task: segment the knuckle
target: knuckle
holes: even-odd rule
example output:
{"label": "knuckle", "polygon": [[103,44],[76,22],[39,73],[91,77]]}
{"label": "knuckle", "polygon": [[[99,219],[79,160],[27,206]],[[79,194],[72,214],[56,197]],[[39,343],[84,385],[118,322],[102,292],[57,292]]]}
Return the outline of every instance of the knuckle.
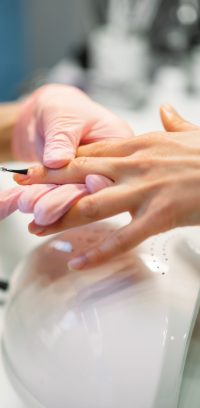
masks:
{"label": "knuckle", "polygon": [[148,155],[143,152],[141,153],[137,153],[139,154],[130,157],[122,158],[117,166],[119,171],[123,171],[126,170],[130,173],[132,171],[136,172],[134,171],[140,172],[148,170],[152,168],[155,164],[155,160]]}
{"label": "knuckle", "polygon": [[37,203],[34,209],[34,215],[36,223],[40,225],[47,225],[48,223],[49,218],[49,214],[50,212],[44,207]]}
{"label": "knuckle", "polygon": [[156,158],[149,155],[147,156],[148,155],[143,155],[140,160],[140,162],[141,168],[148,171],[154,167],[157,167],[158,163],[157,159]]}
{"label": "knuckle", "polygon": [[160,131],[157,131],[146,134],[142,139],[143,139],[144,148],[151,148],[151,147],[161,143],[163,142],[163,138],[165,135],[165,133]]}
{"label": "knuckle", "polygon": [[112,163],[110,166],[110,178],[112,178],[114,180],[118,178],[119,176],[119,178],[123,177],[124,172],[127,172],[130,167],[128,164],[127,160],[124,160],[124,158],[119,158],[118,162],[117,163],[113,165]]}
{"label": "knuckle", "polygon": [[160,226],[160,231],[163,232],[165,231],[173,228],[176,227],[177,222],[176,215],[176,206],[174,201],[172,200],[167,200],[159,206],[156,210],[154,214],[154,219]]}
{"label": "knuckle", "polygon": [[160,141],[165,133],[161,131],[157,131],[149,133],[149,141],[155,141],[153,142],[157,141]]}
{"label": "knuckle", "polygon": [[94,149],[95,156],[108,156],[111,150],[112,142],[108,144],[105,140],[97,142],[95,144],[95,150],[91,144],[90,147],[91,147],[93,151]]}
{"label": "knuckle", "polygon": [[88,157],[84,157],[85,156],[81,157],[78,157],[73,160],[73,164],[74,168],[80,170],[85,168],[90,161]]}
{"label": "knuckle", "polygon": [[118,254],[128,250],[129,248],[130,250],[131,243],[129,238],[125,236],[124,235],[123,233],[119,233],[114,237],[113,238],[113,245],[117,251],[118,253]]}
{"label": "knuckle", "polygon": [[130,154],[132,154],[138,147],[138,143],[140,146],[141,138],[135,137],[131,137],[126,139],[121,142],[121,145],[125,151],[127,155]]}
{"label": "knuckle", "polygon": [[164,209],[167,219],[168,224],[168,228],[171,229],[175,227],[177,223],[176,210],[176,206],[174,201],[170,201],[169,203],[168,201]]}
{"label": "knuckle", "polygon": [[[112,177],[114,178],[116,173],[121,169],[121,162],[122,162],[122,164],[124,159],[122,158],[118,159],[120,158],[113,158],[113,160],[110,160],[109,165],[106,167],[109,169],[109,173],[114,176]],[[123,167],[123,163],[122,165]]]}
{"label": "knuckle", "polygon": [[124,157],[120,158],[116,164],[116,169],[120,171],[120,172],[127,169],[128,170],[129,170],[134,167],[135,167],[137,159],[136,161],[133,157],[127,156],[128,157]]}
{"label": "knuckle", "polygon": [[79,202],[78,205],[78,210],[81,218],[89,222],[94,220],[98,218],[99,216],[99,209],[96,200],[91,196],[92,197],[87,197],[86,199]]}
{"label": "knuckle", "polygon": [[95,249],[91,249],[88,254],[88,258],[90,262],[91,261],[95,263],[101,262],[102,261],[106,259],[107,257],[108,256],[104,254],[100,247],[95,247]]}

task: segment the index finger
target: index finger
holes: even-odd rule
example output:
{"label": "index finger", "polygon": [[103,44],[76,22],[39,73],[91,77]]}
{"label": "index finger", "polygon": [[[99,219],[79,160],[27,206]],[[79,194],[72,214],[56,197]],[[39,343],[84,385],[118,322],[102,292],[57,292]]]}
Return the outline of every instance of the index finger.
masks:
{"label": "index finger", "polygon": [[124,157],[130,155],[139,150],[146,148],[146,137],[149,134],[145,134],[138,137],[132,137],[125,139],[116,141],[116,139],[111,139],[89,144],[80,146],[77,152],[77,156],[96,157]]}
{"label": "index finger", "polygon": [[41,165],[34,167],[30,168],[27,175],[18,175],[18,174],[14,176],[15,181],[22,185],[35,184],[56,184],[79,183],[84,183],[86,176],[91,174],[102,175],[114,181],[116,177],[118,167],[118,163],[119,159],[115,158],[106,158],[78,157],[70,162],[68,165],[60,169],[49,169]]}

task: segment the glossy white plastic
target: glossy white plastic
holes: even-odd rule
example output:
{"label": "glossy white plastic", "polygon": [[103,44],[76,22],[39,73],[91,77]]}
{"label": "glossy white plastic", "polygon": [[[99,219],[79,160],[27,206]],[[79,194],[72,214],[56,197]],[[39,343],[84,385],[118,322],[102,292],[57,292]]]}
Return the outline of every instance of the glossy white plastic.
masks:
{"label": "glossy white plastic", "polygon": [[[183,408],[185,399],[180,399],[180,388],[182,394],[191,395],[193,385],[183,378],[187,374],[184,370],[186,358],[199,308],[200,266],[200,228],[179,229],[151,238],[135,249],[98,268],[77,272],[68,270],[67,261],[79,251],[102,240],[116,228],[117,220],[113,223],[99,223],[71,230],[51,239],[36,250],[20,265],[13,280],[13,288],[6,316],[3,343],[4,360],[10,377],[15,387],[28,407],[45,408],[177,408],[179,399],[179,407]],[[200,407],[200,392],[196,391],[194,406],[190,401],[190,408]],[[196,352],[200,354],[199,342],[191,352],[194,368]]]}

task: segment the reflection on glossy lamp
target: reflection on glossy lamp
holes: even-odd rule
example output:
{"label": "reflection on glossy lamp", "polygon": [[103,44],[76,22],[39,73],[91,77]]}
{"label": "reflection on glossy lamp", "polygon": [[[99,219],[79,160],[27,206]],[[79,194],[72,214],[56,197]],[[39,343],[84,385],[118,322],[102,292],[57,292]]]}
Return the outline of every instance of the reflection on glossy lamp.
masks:
{"label": "reflection on glossy lamp", "polygon": [[[67,261],[73,254],[102,240],[116,228],[117,220],[113,223],[98,223],[68,231],[45,243],[36,250],[18,267],[13,282],[13,289],[7,310],[3,340],[3,352],[5,364],[11,381],[28,408],[174,408],[178,406],[179,395],[185,392],[190,398],[190,407],[195,408],[200,405],[200,394],[198,384],[199,371],[194,358],[196,354],[200,356],[200,338],[189,353],[193,360],[187,360],[186,368],[183,375],[184,368],[194,326],[198,320],[200,275],[199,270],[200,259],[196,242],[200,242],[200,230],[191,228],[173,231],[148,240],[136,249],[100,267],[86,271],[74,272],[67,269]],[[192,363],[194,377],[188,378],[187,366]],[[186,408],[185,397],[178,407]],[[192,405],[191,392],[193,400],[198,405]]]}

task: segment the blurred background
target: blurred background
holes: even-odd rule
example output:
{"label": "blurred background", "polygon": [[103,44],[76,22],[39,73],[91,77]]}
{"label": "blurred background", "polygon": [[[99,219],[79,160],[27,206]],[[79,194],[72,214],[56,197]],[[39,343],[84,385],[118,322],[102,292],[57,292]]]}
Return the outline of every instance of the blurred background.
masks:
{"label": "blurred background", "polygon": [[200,100],[200,80],[199,76],[200,60],[200,0],[41,0],[0,0],[0,102],[13,100],[45,83],[54,82],[73,84],[83,89],[100,102],[118,109],[128,110],[132,109],[136,111],[150,104],[156,106],[162,101],[168,101],[178,103],[184,100]]}

